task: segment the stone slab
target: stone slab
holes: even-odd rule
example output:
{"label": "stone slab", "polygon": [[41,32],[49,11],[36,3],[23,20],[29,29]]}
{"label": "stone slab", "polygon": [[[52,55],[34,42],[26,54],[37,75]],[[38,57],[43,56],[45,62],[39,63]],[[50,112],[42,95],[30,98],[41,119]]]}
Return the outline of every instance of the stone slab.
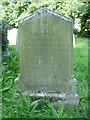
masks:
{"label": "stone slab", "polygon": [[[53,93],[56,96],[61,96],[62,94],[66,94],[66,96],[70,96],[68,100],[66,101],[70,102],[71,96],[75,95],[74,96],[72,101],[74,102],[74,99],[78,101],[78,97],[75,96],[77,96],[76,89],[73,84],[74,80],[73,75],[73,23],[72,19],[63,16],[57,13],[46,8],[43,8],[25,18],[20,20],[19,23],[19,46],[20,66],[20,83],[25,86],[26,92],[30,91],[32,93],[36,93],[32,95],[35,97],[35,94],[37,97],[41,96],[43,97],[46,93],[47,97],[49,93]],[[56,94],[59,93],[58,95]]]}

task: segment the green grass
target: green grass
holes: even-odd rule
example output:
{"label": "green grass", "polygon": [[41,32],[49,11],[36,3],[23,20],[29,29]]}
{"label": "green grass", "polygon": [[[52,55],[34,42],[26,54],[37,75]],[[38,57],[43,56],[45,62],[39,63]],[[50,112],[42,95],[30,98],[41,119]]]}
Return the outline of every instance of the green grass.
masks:
{"label": "green grass", "polygon": [[3,61],[3,65],[2,84],[2,117],[5,118],[44,118],[59,118],[57,117],[66,118],[87,118],[88,116],[88,39],[86,38],[81,38],[77,37],[76,40],[76,46],[73,51],[73,71],[74,75],[78,82],[77,85],[77,91],[79,95],[79,100],[80,98],[79,105],[75,108],[73,108],[69,110],[64,109],[64,105],[62,103],[62,105],[58,111],[50,104],[49,100],[45,100],[41,99],[36,101],[32,101],[29,96],[24,96],[19,90],[18,92],[20,96],[18,99],[14,99],[14,97],[13,97],[16,90],[16,87],[14,83],[15,78],[19,75],[19,68],[18,59],[18,55],[15,50],[15,46],[9,46],[10,52],[11,50],[11,54],[9,57],[5,56],[4,56]]}

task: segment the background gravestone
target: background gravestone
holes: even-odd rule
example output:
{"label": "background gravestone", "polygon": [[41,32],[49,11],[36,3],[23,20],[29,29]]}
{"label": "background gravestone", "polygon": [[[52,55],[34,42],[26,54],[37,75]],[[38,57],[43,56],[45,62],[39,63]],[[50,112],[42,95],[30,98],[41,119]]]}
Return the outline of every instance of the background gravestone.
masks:
{"label": "background gravestone", "polygon": [[[2,74],[2,28],[0,26],[0,88],[2,89],[1,74]],[[2,107],[2,92],[0,89],[0,104]],[[1,106],[0,109],[0,118],[2,118],[2,108]]]}
{"label": "background gravestone", "polygon": [[1,70],[2,58],[2,27],[0,27],[0,80],[1,78]]}
{"label": "background gravestone", "polygon": [[1,37],[2,44],[2,52],[5,51],[7,51],[8,47],[7,32],[8,26],[8,25],[7,21],[3,19],[1,20],[0,21],[0,28],[1,32],[2,36],[1,34],[2,38]]}
{"label": "background gravestone", "polygon": [[[44,97],[57,99],[58,102],[65,101],[65,103],[73,104],[77,104],[78,102],[78,96],[76,93],[75,81],[76,81],[73,77],[73,28],[72,24],[73,24],[71,19],[63,16],[57,13],[45,8],[40,9],[36,12],[25,18],[20,20],[19,25],[19,38],[20,44],[19,48],[20,62],[20,81],[26,88],[26,92],[29,91],[33,92],[29,95],[32,97],[37,97],[35,98]],[[58,103],[54,101],[54,105]]]}

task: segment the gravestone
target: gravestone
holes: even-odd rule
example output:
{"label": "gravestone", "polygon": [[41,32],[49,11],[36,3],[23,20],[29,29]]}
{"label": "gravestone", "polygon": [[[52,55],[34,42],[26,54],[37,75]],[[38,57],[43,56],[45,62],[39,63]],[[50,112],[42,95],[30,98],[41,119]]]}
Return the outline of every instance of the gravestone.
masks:
{"label": "gravestone", "polygon": [[18,51],[18,30],[17,28],[16,40],[16,51]]}
{"label": "gravestone", "polygon": [[73,49],[75,46],[75,35],[73,33]]}
{"label": "gravestone", "polygon": [[41,9],[19,21],[19,47],[20,67],[20,83],[24,85],[26,90],[25,89],[25,93],[31,92],[30,97],[35,99],[42,98],[47,98],[51,100],[53,104],[57,107],[62,103],[62,100],[65,104],[72,105],[77,105],[78,103],[78,96],[76,92],[76,80],[73,76],[73,24],[72,19],[62,16],[62,15],[50,10],[46,8]]}
{"label": "gravestone", "polygon": [[2,27],[0,27],[0,80],[1,78],[2,69],[1,71],[2,58]]}
{"label": "gravestone", "polygon": [[[0,26],[0,87],[2,90],[2,83],[1,79],[2,71],[2,65],[1,67],[2,63],[2,30]],[[2,107],[2,91],[0,89],[0,104]],[[2,117],[2,108],[0,106],[0,120]]]}

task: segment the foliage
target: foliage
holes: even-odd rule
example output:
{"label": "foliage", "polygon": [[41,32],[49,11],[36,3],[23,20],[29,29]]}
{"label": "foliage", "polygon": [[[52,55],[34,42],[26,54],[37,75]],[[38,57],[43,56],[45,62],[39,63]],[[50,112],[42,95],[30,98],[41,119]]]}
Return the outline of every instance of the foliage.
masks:
{"label": "foliage", "polygon": [[[62,104],[59,110],[57,110],[52,106],[48,100],[43,99],[32,101],[29,96],[29,95],[27,96],[23,95],[20,91],[16,89],[16,87],[14,83],[15,78],[18,77],[19,71],[18,57],[18,53],[15,50],[15,46],[9,46],[10,52],[11,52],[10,56],[4,56],[3,61],[3,65],[2,84],[2,114],[3,118],[60,118],[87,118],[88,116],[88,39],[86,38],[76,38],[76,46],[74,49],[74,55],[73,53],[74,60],[73,65],[74,75],[78,82],[77,85],[77,91],[79,95],[79,100],[80,98],[79,105],[75,108],[73,108],[69,110],[64,108],[64,104]],[[16,90],[19,94],[20,97],[16,99],[13,97]]]}
{"label": "foliage", "polygon": [[[52,2],[50,1],[38,2],[40,3],[36,2],[31,2],[33,3],[26,1],[26,2],[24,1],[20,2],[22,1],[13,2],[9,4],[7,1],[3,1],[2,3],[5,14],[4,17],[7,21],[8,19],[9,24],[13,26],[18,27],[18,21],[22,18],[23,18],[28,15],[43,7],[47,7],[57,12],[59,12],[59,13],[64,15],[65,16],[71,17],[75,22],[75,18],[79,18],[81,22],[80,24],[79,22],[79,26],[81,26],[81,30],[80,34],[84,35],[85,36],[89,35],[89,20],[90,10],[90,6],[89,8],[90,4],[89,3],[85,3],[76,1],[69,0],[61,2],[57,2],[52,0]],[[77,29],[76,29],[73,31],[77,31]]]}
{"label": "foliage", "polygon": [[90,3],[86,3],[88,4],[85,4],[79,8],[80,12],[79,14],[81,19],[81,35],[84,36],[89,36],[90,29],[89,25],[90,19],[89,21],[90,17]]}
{"label": "foliage", "polygon": [[9,24],[13,26],[18,27],[18,23],[19,19],[20,19],[28,15],[33,12],[34,12],[38,9],[42,8],[43,7],[47,7],[51,9],[64,15],[65,16],[72,17],[74,21],[76,19],[74,18],[79,18],[81,22],[81,31],[82,35],[88,36],[87,35],[89,30],[88,26],[89,28],[88,22],[89,24],[89,12],[90,14],[89,10],[90,12],[89,7],[90,9],[89,5],[90,5],[89,3],[85,3],[76,1],[69,0],[61,2],[57,2],[52,0],[52,2],[50,1],[38,2],[40,3],[34,2],[34,3],[29,2],[25,1],[27,2],[22,1],[21,3],[21,1],[13,2],[10,4],[9,3],[4,1],[2,2],[3,8],[5,12],[5,16],[4,17],[8,20]]}
{"label": "foliage", "polygon": [[2,51],[5,51],[7,49],[8,45],[7,35],[8,23],[6,20],[2,19],[1,21],[0,19],[0,29],[1,33],[2,45]]}

